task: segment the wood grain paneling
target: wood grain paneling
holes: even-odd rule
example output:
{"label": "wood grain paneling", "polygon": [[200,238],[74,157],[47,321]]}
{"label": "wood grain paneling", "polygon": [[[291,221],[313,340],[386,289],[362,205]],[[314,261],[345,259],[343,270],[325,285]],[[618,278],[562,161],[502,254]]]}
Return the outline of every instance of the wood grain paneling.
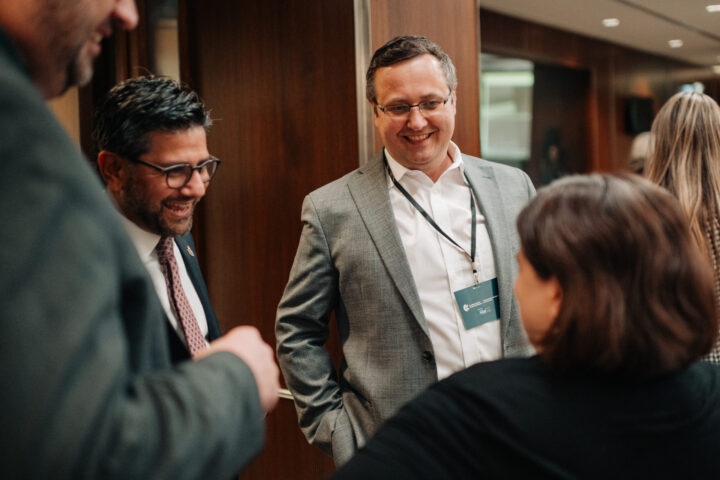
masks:
{"label": "wood grain paneling", "polygon": [[[181,2],[181,71],[186,81],[196,88],[212,112],[214,123],[209,135],[209,150],[224,161],[199,209],[196,234],[210,294],[224,331],[242,323],[257,326],[266,340],[274,345],[274,313],[286,283],[301,231],[300,206],[306,193],[358,167],[352,1],[267,1],[259,2],[230,2],[213,0],[202,2]],[[322,478],[333,470],[332,459],[308,444],[299,429],[293,403],[283,399],[278,409],[267,417],[267,439],[264,451],[241,476],[246,479],[277,478],[310,479]]]}
{"label": "wood grain paneling", "polygon": [[215,122],[209,136],[209,149],[224,161],[204,200],[202,209],[205,264],[209,287],[225,329],[240,323],[255,323],[271,340],[275,311],[291,265],[301,228],[299,216],[302,199],[308,192],[356,168],[357,160],[352,23],[352,5],[348,2],[307,2],[269,1],[241,5],[233,2],[209,1],[202,4],[188,1],[190,75],[186,80],[199,91],[211,111]]}

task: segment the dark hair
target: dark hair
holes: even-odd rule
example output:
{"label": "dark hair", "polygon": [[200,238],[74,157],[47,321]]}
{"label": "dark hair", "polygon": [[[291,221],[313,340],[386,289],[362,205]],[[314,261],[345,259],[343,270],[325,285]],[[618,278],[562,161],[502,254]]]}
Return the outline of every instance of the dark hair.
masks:
{"label": "dark hair", "polygon": [[635,377],[652,376],[681,369],[711,350],[718,332],[712,270],[701,254],[689,231],[687,221],[676,200],[665,190],[636,175],[593,174],[565,177],[540,190],[535,198],[519,215],[517,223],[523,253],[541,278],[557,278],[563,293],[562,303],[557,319],[539,343],[540,358],[556,369],[589,371]]}
{"label": "dark hair", "polygon": [[457,80],[455,68],[449,56],[436,44],[422,36],[407,35],[395,37],[373,53],[366,76],[366,97],[371,102],[376,102],[375,81],[375,74],[378,69],[411,59],[424,54],[430,54],[436,57],[440,62],[450,91],[454,91],[457,86]]}
{"label": "dark hair", "polygon": [[169,78],[150,76],[145,76],[127,80],[113,87],[106,95],[95,113],[94,119],[93,138],[97,151],[106,150],[128,158],[135,159],[149,150],[148,133],[159,131],[169,132],[201,126],[207,131],[212,123],[207,110],[197,94],[185,86]]}

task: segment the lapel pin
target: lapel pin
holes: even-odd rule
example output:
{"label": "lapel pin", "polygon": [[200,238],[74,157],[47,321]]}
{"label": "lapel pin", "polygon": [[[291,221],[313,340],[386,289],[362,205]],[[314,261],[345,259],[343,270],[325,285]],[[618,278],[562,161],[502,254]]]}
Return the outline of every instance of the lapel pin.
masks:
{"label": "lapel pin", "polygon": [[194,257],[194,254],[190,246],[188,246],[186,247],[188,252],[190,256]]}

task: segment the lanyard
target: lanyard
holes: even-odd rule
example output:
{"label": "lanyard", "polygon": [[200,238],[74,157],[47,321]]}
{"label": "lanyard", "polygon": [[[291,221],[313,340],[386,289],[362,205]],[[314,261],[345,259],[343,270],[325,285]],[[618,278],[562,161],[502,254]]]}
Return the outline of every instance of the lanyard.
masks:
{"label": "lanyard", "polygon": [[[469,253],[447,234],[441,228],[434,220],[411,195],[396,179],[385,157],[383,159],[388,173],[394,185],[426,220],[433,228],[450,242],[468,256],[471,262],[473,273],[475,279],[476,285],[479,284],[479,278],[477,265],[475,261],[476,249],[476,208],[472,191],[470,189],[471,227],[471,252]],[[469,184],[470,183],[465,172],[462,172]]]}

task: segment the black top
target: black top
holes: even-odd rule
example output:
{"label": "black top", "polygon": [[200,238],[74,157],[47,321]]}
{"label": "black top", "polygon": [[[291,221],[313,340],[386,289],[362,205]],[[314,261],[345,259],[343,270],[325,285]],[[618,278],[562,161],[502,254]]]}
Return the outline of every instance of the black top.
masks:
{"label": "black top", "polygon": [[668,478],[699,479],[720,478],[720,369],[710,364],[698,363],[680,372],[651,380],[621,381],[589,375],[563,375],[552,373],[535,357],[528,359],[509,359],[476,365],[437,383],[404,407],[379,430],[375,437],[332,477],[345,479],[416,478],[438,479],[445,478],[580,478],[585,479],[648,478],[653,479]]}

